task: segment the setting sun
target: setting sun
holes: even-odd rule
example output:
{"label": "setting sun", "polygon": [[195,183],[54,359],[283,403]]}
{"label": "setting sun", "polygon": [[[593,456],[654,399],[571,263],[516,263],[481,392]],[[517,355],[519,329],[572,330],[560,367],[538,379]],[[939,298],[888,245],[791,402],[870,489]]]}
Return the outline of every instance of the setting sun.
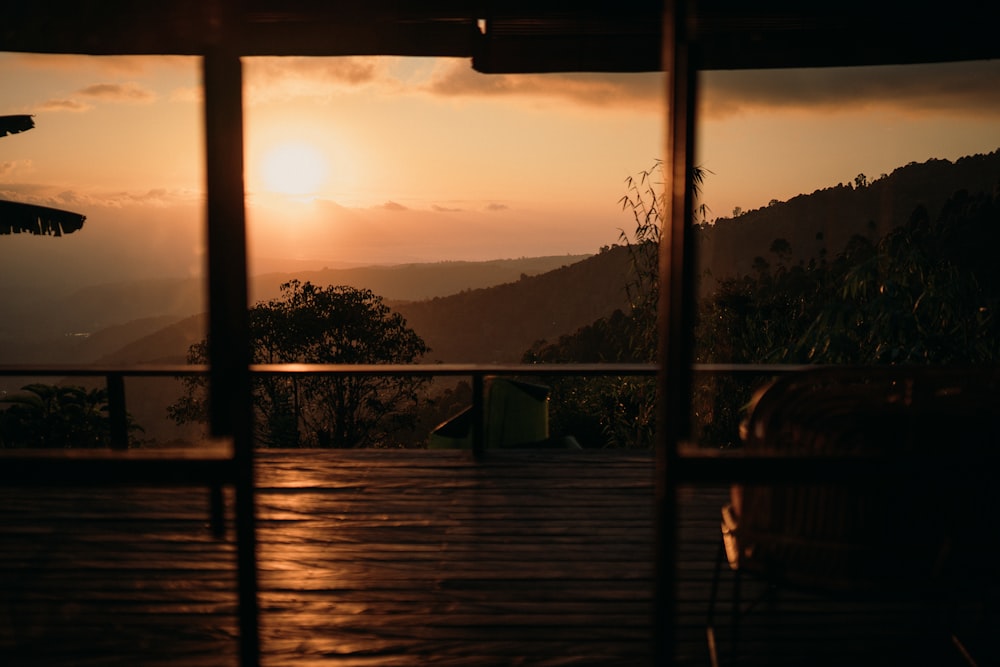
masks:
{"label": "setting sun", "polygon": [[315,194],[327,180],[329,169],[328,160],[321,150],[308,144],[298,143],[285,143],[272,148],[263,155],[260,167],[260,177],[264,188],[269,191],[291,195],[304,195]]}

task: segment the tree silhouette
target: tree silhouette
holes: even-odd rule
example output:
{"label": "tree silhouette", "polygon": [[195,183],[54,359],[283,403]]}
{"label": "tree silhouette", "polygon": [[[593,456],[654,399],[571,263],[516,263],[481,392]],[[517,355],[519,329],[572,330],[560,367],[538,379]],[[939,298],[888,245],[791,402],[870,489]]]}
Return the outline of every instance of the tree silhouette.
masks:
{"label": "tree silhouette", "polygon": [[769,248],[769,251],[774,254],[783,262],[785,262],[789,260],[792,254],[792,248],[789,242],[783,238],[775,238],[772,242]]}
{"label": "tree silhouette", "polygon": [[[77,231],[82,228],[85,219],[83,215],[55,208],[0,200],[0,235],[19,233],[59,236]],[[33,117],[29,115],[0,115],[0,137],[27,131],[35,127]]]}
{"label": "tree silhouette", "polygon": [[[249,312],[253,361],[257,363],[386,364],[411,363],[429,351],[423,340],[408,326],[402,316],[390,310],[377,295],[368,290],[342,286],[321,287],[295,280],[281,285],[281,297],[254,305]],[[368,377],[320,376],[261,376],[254,379],[253,395],[258,443],[268,447],[356,447],[388,445],[389,433],[412,422],[419,389],[424,383],[424,379],[381,376]],[[202,422],[207,418],[203,378],[186,378],[186,393],[167,410],[176,423]],[[189,349],[188,362],[205,364],[207,347],[204,340]]]}

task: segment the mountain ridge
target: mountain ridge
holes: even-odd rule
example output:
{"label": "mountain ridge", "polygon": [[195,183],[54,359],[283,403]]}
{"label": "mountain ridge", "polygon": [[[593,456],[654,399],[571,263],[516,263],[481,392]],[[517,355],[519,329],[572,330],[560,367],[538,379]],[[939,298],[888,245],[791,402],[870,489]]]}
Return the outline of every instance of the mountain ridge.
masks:
{"label": "mountain ridge", "polygon": [[[857,234],[874,240],[908,219],[918,205],[926,207],[931,219],[957,190],[1000,193],[1000,150],[950,161],[936,159],[905,165],[869,183],[866,178],[853,185],[839,184],[746,213],[734,219],[721,218],[713,225],[697,225],[694,234],[701,261],[701,288],[703,296],[720,279],[753,273],[755,259],[790,264],[833,258]],[[628,246],[613,245],[573,262],[575,256],[536,258],[557,266],[530,276],[526,269],[488,286],[466,285],[449,294],[415,299],[394,298],[364,284],[385,299],[432,348],[426,362],[507,363],[520,361],[521,355],[539,340],[553,341],[618,310],[628,311],[625,286],[634,267]],[[204,314],[189,313],[154,331],[148,331],[153,321],[136,319],[135,332],[146,327],[145,334],[110,353],[106,345],[94,361],[110,364],[183,363],[189,345],[205,337]],[[492,262],[445,262],[434,265],[403,265],[378,269],[390,281],[412,279],[413,271],[445,274]],[[158,400],[145,395],[131,405],[143,406],[136,420],[163,418],[163,408],[172,400],[161,388]],[[270,298],[291,275],[271,274],[255,277],[255,299]],[[336,270],[302,272],[294,277],[320,284],[344,284]],[[507,270],[533,266],[531,257],[520,260],[496,260]],[[97,341],[109,341],[124,330],[91,335]],[[786,250],[777,250],[776,240],[786,241]],[[484,276],[496,268],[479,266]]]}

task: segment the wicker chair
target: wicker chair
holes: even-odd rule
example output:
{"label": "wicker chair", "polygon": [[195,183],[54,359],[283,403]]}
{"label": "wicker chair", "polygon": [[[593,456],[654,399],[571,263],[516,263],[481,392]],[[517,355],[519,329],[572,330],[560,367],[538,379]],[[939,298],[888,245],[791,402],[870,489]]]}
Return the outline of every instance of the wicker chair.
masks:
{"label": "wicker chair", "polygon": [[[854,478],[833,484],[734,484],[730,501],[722,510],[722,543],[717,561],[709,614],[709,642],[713,664],[717,663],[714,630],[714,615],[719,573],[725,561],[734,573],[731,634],[732,654],[738,654],[739,621],[756,603],[744,609],[740,596],[740,577],[746,573],[768,583],[767,591],[788,587],[829,594],[874,595],[905,593],[931,600],[939,611],[959,589],[985,590],[982,581],[962,581],[983,568],[969,567],[993,546],[998,528],[985,476],[968,479],[969,470],[995,470],[993,453],[1000,444],[1000,373],[995,369],[945,369],[929,367],[892,367],[875,369],[819,368],[779,379],[759,395],[741,432],[747,453],[797,457],[858,457],[884,463],[888,479]],[[954,466],[936,467],[930,462],[945,449]],[[952,632],[951,640],[963,653],[966,649]]]}

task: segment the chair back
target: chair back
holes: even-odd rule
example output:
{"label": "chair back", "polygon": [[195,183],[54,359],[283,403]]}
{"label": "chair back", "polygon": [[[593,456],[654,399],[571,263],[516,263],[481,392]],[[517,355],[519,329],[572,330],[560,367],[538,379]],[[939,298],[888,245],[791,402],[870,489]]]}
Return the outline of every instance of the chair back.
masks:
{"label": "chair back", "polygon": [[776,380],[760,397],[742,428],[747,450],[786,456],[859,457],[884,466],[873,469],[889,471],[885,478],[861,478],[834,484],[743,485],[732,488],[730,564],[788,584],[830,590],[904,588],[919,582],[939,581],[957,572],[986,545],[993,543],[997,525],[984,474],[980,465],[989,466],[1000,443],[1000,372],[995,369],[946,369],[930,367],[891,367],[872,369],[820,368]]}

